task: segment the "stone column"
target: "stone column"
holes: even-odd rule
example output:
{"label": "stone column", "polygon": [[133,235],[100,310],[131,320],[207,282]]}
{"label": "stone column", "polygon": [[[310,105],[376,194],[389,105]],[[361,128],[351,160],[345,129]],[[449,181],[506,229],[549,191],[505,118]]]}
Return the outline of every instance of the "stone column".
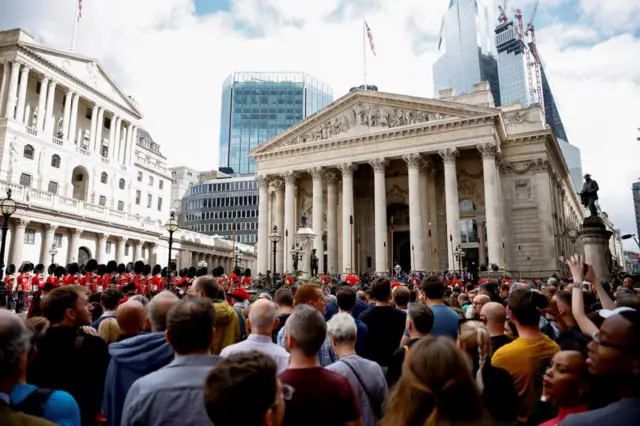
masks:
{"label": "stone column", "polygon": [[427,172],[428,178],[427,184],[428,192],[428,198],[431,202],[428,202],[428,218],[426,233],[427,231],[427,237],[430,230],[431,232],[431,244],[429,247],[429,259],[432,270],[436,271],[440,270],[439,254],[441,249],[439,248],[438,239],[439,232],[438,229],[438,221],[436,199],[437,194],[436,189],[436,177],[437,175],[435,167],[430,167]]}
{"label": "stone column", "polygon": [[95,150],[95,144],[96,130],[98,118],[98,111],[99,107],[96,103],[92,107],[90,130],[89,146],[89,150]]}
{"label": "stone column", "polygon": [[46,224],[44,228],[44,239],[40,257],[40,263],[46,264],[50,263],[49,251],[52,247],[54,243],[54,236],[56,229],[57,231],[57,226],[49,224]]}
{"label": "stone column", "polygon": [[324,174],[327,186],[327,259],[328,263],[327,268],[327,272],[331,274],[338,273],[338,223],[337,218],[338,196],[337,186],[338,178],[336,174],[332,172]]}
{"label": "stone column", "polygon": [[133,124],[129,124],[127,132],[125,138],[125,146],[123,154],[123,164],[126,166],[130,165],[129,164],[129,160],[131,149],[131,144],[134,128]]}
{"label": "stone column", "polygon": [[282,176],[285,182],[285,209],[284,214],[285,230],[283,236],[288,232],[288,237],[285,237],[284,253],[285,263],[285,269],[281,272],[291,272],[293,269],[293,262],[289,255],[289,251],[295,243],[296,223],[295,194],[296,194],[296,182],[298,178],[298,173],[293,171],[289,171],[282,174]]}
{"label": "stone column", "polygon": [[115,150],[115,135],[116,119],[115,115],[112,115],[110,121],[109,137],[109,141],[108,158],[113,158],[113,154]]}
{"label": "stone column", "polygon": [[[552,211],[553,207],[551,193],[553,189],[552,184],[547,168],[547,164],[545,163],[540,165],[532,180],[532,184],[535,189],[536,202],[538,210],[539,237],[541,245],[540,252],[540,264],[539,268],[546,274],[557,270],[558,264],[558,259],[556,253],[556,249]],[[515,267],[515,263],[512,267]]]}
{"label": "stone column", "polygon": [[386,190],[386,176],[385,172],[387,163],[385,158],[378,158],[368,161],[373,169],[374,173],[374,206],[375,218],[374,222],[375,228],[375,273],[383,274],[388,270],[387,263],[387,259],[388,255],[386,247],[387,233],[387,213]]}
{"label": "stone column", "polygon": [[125,127],[124,123],[121,127],[121,136],[119,139],[118,163],[123,164],[124,164],[124,160],[125,154],[127,148],[128,134],[130,129],[130,125]]}
{"label": "stone column", "polygon": [[351,220],[355,221],[354,212],[353,179],[353,173],[357,166],[352,163],[343,163],[337,167],[342,172],[342,237],[343,271],[347,274],[355,272],[353,269],[352,261],[354,261],[353,254],[356,248],[355,235],[352,236],[352,229]]}
{"label": "stone column", "polygon": [[24,116],[25,112],[26,98],[30,68],[28,65],[23,65],[20,76],[20,81],[18,93],[18,97],[16,115],[16,121],[23,123],[26,121]]}
{"label": "stone column", "polygon": [[102,143],[104,123],[104,107],[99,107],[96,129],[96,134],[94,144],[94,150],[99,154],[101,154]]}
{"label": "stone column", "polygon": [[612,232],[607,230],[602,220],[598,217],[587,217],[583,223],[579,234],[581,237],[584,248],[585,260],[586,263],[593,265],[597,279],[601,281],[611,282],[611,275],[607,263],[607,251],[609,248],[609,242]]}
{"label": "stone column", "polygon": [[5,109],[5,113],[4,117],[6,118],[15,119],[15,110],[17,98],[18,88],[19,73],[20,71],[21,63],[17,61],[14,61],[11,68],[11,75],[8,92],[7,96]]}
{"label": "stone column", "polygon": [[46,113],[47,103],[47,91],[49,83],[49,76],[44,75],[40,81],[40,91],[38,105],[37,122],[36,127],[38,131],[44,131],[44,126]]}
{"label": "stone column", "polygon": [[452,271],[458,268],[455,257],[452,252],[460,243],[460,230],[459,207],[457,179],[456,159],[460,152],[455,148],[448,148],[438,151],[444,162],[445,186],[446,219],[447,225],[447,237],[446,235],[447,246],[441,249],[447,249],[448,263],[448,269]]}
{"label": "stone column", "polygon": [[135,262],[139,260],[142,260],[142,244],[144,243],[139,240],[133,240],[134,247],[133,250],[133,257],[132,261]]}
{"label": "stone column", "polygon": [[[54,108],[55,92],[57,84],[52,78],[48,85],[48,90],[46,106],[45,129],[49,136],[53,136],[55,132],[56,124],[55,126]],[[45,89],[42,86],[41,91]]]}
{"label": "stone column", "polygon": [[[70,135],[70,123],[72,102],[73,96],[73,92],[69,88],[65,95],[65,101],[63,117],[63,139],[66,143],[71,140]],[[55,127],[51,122],[53,117],[52,110],[47,105],[47,116],[45,126],[48,129]],[[53,107],[53,100],[51,100],[51,104]]]}
{"label": "stone column", "polygon": [[120,148],[121,125],[121,117],[115,117],[115,120],[112,120],[112,126],[114,126],[113,152],[111,153],[111,157],[113,161],[118,161],[119,150]]}
{"label": "stone column", "polygon": [[135,160],[135,147],[137,143],[138,137],[138,128],[136,125],[133,129],[133,133],[132,138],[131,145],[129,149],[129,155],[128,164],[125,165],[129,166],[132,165],[134,160]]}
{"label": "stone column", "polygon": [[410,217],[410,234],[412,263],[412,271],[421,272],[426,270],[424,263],[425,258],[424,251],[424,245],[425,235],[423,229],[423,225],[420,195],[420,169],[422,166],[422,158],[420,154],[416,153],[403,155],[403,158],[407,164],[408,172],[409,205]]}
{"label": "stone column", "polygon": [[430,205],[429,196],[429,182],[428,175],[431,165],[428,160],[424,160],[419,171],[420,187],[420,207],[422,215],[422,222],[424,253],[424,264],[427,271],[433,271],[432,259],[432,255],[431,257],[432,250],[428,235],[429,233],[429,209]]}
{"label": "stone column", "polygon": [[268,212],[269,184],[268,177],[264,175],[258,175],[256,178],[259,188],[258,202],[259,200],[257,247],[258,266],[257,273],[266,273],[267,270],[271,269],[269,266],[270,253],[269,246],[270,245],[269,236],[270,231],[268,228]]}
{"label": "stone column", "polygon": [[68,258],[70,259],[69,262],[78,262],[79,238],[82,233],[82,229],[72,229],[70,236],[69,253]]}
{"label": "stone column", "polygon": [[[313,180],[312,211],[312,224],[313,230],[316,236],[313,240],[313,247],[316,251],[316,255],[318,258],[318,273],[324,270],[324,243],[322,238],[323,232],[324,195],[323,190],[323,184],[324,172],[321,167],[311,169],[310,172]],[[310,264],[310,260],[308,257],[305,261]]]}
{"label": "stone column", "polygon": [[78,110],[79,103],[79,99],[80,95],[78,93],[74,93],[73,95],[71,111],[71,115],[68,134],[71,142],[75,144],[79,141],[76,140],[76,129]]}
{"label": "stone column", "polygon": [[6,104],[5,97],[7,94],[9,86],[10,75],[11,71],[11,66],[9,61],[5,61],[3,64],[3,72],[2,77],[0,80],[0,117],[4,117],[4,112]]}
{"label": "stone column", "polygon": [[116,262],[120,263],[124,263],[125,255],[125,247],[126,241],[124,237],[118,236],[119,237],[115,237],[116,243]]}
{"label": "stone column", "polygon": [[276,272],[281,273],[285,272],[284,257],[286,251],[285,238],[285,222],[284,215],[285,209],[284,204],[284,182],[279,179],[273,181],[273,186],[275,190],[274,202],[275,216],[275,224],[278,228],[278,232],[280,233],[281,237],[280,241],[276,244]]}
{"label": "stone column", "polygon": [[96,254],[95,258],[98,264],[104,263],[106,264],[105,258],[106,252],[106,243],[109,236],[105,233],[97,234],[97,247]]}
{"label": "stone column", "polygon": [[[479,144],[477,148],[480,152],[482,156],[483,167],[484,187],[486,222],[487,231],[488,259],[488,265],[495,264],[504,269],[504,253],[502,253],[502,229],[500,225],[500,210],[501,206],[499,201],[496,162],[497,149],[495,143]],[[479,231],[482,232],[481,226]]]}
{"label": "stone column", "polygon": [[23,251],[25,236],[25,231],[26,227],[29,223],[28,220],[21,219],[17,219],[15,232],[13,240],[14,240],[12,254],[12,263],[16,265],[16,269],[20,266],[23,261],[28,260],[23,258]]}

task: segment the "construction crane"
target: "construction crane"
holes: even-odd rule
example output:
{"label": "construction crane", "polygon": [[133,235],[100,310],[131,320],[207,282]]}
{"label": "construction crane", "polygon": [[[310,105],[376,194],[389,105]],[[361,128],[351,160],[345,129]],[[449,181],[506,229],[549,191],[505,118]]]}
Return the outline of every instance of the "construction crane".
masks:
{"label": "construction crane", "polygon": [[[531,36],[529,45],[531,49],[535,61],[530,66],[535,71],[537,90],[537,97],[543,113],[545,112],[543,88],[542,87],[541,70],[542,64],[538,53],[535,35],[535,30],[534,21],[540,0],[536,0],[529,23],[528,23],[525,35]],[[527,62],[529,63],[529,58],[527,58]]]}
{"label": "construction crane", "polygon": [[506,13],[507,8],[507,4],[508,0],[504,0],[504,2],[502,6],[498,6],[500,13],[498,20],[502,24],[507,22],[508,21],[507,12]]}

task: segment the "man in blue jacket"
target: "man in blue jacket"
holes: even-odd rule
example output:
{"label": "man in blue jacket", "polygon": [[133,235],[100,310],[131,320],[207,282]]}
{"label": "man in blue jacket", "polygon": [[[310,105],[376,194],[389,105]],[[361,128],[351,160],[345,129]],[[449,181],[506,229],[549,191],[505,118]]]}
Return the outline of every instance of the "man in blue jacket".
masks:
{"label": "man in blue jacket", "polygon": [[147,307],[147,326],[151,329],[151,333],[143,334],[109,345],[109,352],[111,359],[107,372],[102,410],[111,426],[120,426],[122,412],[126,396],[131,386],[136,380],[165,366],[173,360],[174,356],[173,350],[166,341],[165,336],[167,314],[171,307],[179,301],[178,297],[174,293],[167,291],[162,291],[151,300]]}

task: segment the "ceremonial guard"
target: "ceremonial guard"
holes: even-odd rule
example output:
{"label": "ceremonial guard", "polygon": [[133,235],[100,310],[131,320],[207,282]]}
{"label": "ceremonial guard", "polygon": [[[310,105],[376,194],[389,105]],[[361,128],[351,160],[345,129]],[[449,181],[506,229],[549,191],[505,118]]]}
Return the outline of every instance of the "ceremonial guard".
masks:
{"label": "ceremonial guard", "polygon": [[90,259],[87,263],[84,268],[85,274],[81,277],[80,281],[80,285],[84,286],[88,288],[91,295],[96,294],[96,280],[97,276],[95,273],[98,265],[96,260]]}
{"label": "ceremonial guard", "polygon": [[125,287],[129,282],[126,271],[126,267],[125,264],[121,263],[117,265],[117,289],[121,292],[123,292]]}
{"label": "ceremonial guard", "polygon": [[57,265],[54,271],[54,275],[51,281],[54,287],[55,288],[60,286],[63,285],[64,277],[65,273],[65,269],[62,265]]}
{"label": "ceremonial guard", "polygon": [[244,275],[241,281],[241,286],[245,289],[251,288],[252,284],[251,274],[251,270],[247,267],[244,272]]}
{"label": "ceremonial guard", "polygon": [[188,269],[186,268],[181,268],[179,272],[179,278],[176,284],[177,287],[179,287],[186,282],[188,273]]}
{"label": "ceremonial guard", "polygon": [[[164,285],[163,283],[163,279],[160,275],[163,270],[160,264],[156,264],[152,269],[152,275],[150,279],[150,291],[153,296],[163,289]],[[165,267],[164,275],[162,275],[166,277],[166,269]]]}
{"label": "ceremonial guard", "polygon": [[145,264],[143,267],[142,274],[139,279],[139,284],[140,294],[145,295],[143,296],[149,297],[150,293],[151,266]]}
{"label": "ceremonial guard", "polygon": [[106,289],[111,283],[113,277],[114,278],[117,271],[118,265],[116,261],[112,260],[107,263],[105,271],[106,272],[103,278],[104,278],[103,285]]}
{"label": "ceremonial guard", "polygon": [[189,286],[192,284],[195,278],[197,273],[197,269],[193,266],[190,266],[187,273],[187,277],[186,281]]}
{"label": "ceremonial guard", "polygon": [[133,262],[129,262],[126,266],[126,272],[128,280],[128,282],[131,282],[134,272],[135,266]]}
{"label": "ceremonial guard", "polygon": [[47,271],[47,273],[48,275],[45,281],[45,283],[53,283],[53,279],[54,277],[55,271],[58,265],[54,263],[52,263],[48,266]]}
{"label": "ceremonial guard", "polygon": [[32,276],[31,272],[34,268],[33,264],[29,262],[24,262],[19,269],[19,274],[17,278],[17,297],[15,311],[16,313],[20,313],[24,307],[25,301],[25,294],[27,294],[30,289]]}
{"label": "ceremonial guard", "polygon": [[44,276],[45,264],[37,264],[34,269],[34,274],[31,280],[31,292],[39,292],[44,286],[45,280]]}
{"label": "ceremonial guard", "polygon": [[14,264],[9,264],[6,269],[5,274],[4,280],[6,299],[6,305],[9,310],[14,306],[14,292],[17,291],[16,286],[16,268]]}
{"label": "ceremonial guard", "polygon": [[64,280],[64,285],[79,285],[81,276],[80,275],[80,269],[78,264],[74,262],[68,265],[67,266],[67,275]]}
{"label": "ceremonial guard", "polygon": [[207,275],[208,271],[206,267],[199,267],[196,273],[196,278],[202,276]]}
{"label": "ceremonial guard", "polygon": [[107,272],[106,274],[107,266],[104,264],[99,264],[97,270],[96,286],[96,291],[99,295],[100,294],[106,289],[108,285],[108,281],[106,280]]}

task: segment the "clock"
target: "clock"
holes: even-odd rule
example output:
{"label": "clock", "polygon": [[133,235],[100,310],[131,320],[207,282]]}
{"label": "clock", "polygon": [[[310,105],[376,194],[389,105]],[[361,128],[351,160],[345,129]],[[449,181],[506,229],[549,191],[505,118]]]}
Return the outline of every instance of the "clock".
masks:
{"label": "clock", "polygon": [[578,236],[578,231],[574,228],[570,228],[567,233],[570,239],[576,239]]}

